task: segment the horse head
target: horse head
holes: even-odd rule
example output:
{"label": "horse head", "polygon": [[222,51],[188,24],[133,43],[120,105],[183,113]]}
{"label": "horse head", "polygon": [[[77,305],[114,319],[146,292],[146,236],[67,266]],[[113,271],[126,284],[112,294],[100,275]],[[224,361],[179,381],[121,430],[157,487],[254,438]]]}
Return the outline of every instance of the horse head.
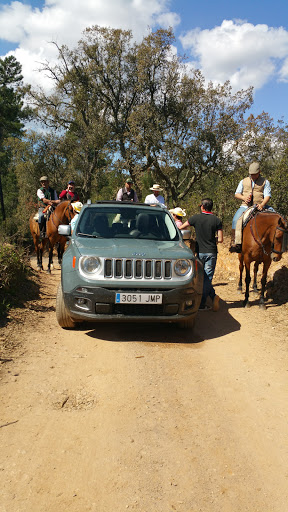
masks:
{"label": "horse head", "polygon": [[283,252],[287,251],[288,247],[288,232],[287,223],[280,215],[276,226],[273,239],[271,251],[271,257],[272,261],[278,261],[281,259]]}

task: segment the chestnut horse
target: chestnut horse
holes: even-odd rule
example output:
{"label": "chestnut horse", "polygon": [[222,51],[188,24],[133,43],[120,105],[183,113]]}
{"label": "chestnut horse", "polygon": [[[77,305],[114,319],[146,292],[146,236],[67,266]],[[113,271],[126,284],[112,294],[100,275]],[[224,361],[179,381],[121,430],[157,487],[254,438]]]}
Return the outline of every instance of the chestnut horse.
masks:
{"label": "chestnut horse", "polygon": [[61,264],[67,238],[58,234],[58,228],[60,224],[64,224],[68,225],[71,221],[75,214],[72,206],[70,201],[63,201],[52,211],[46,224],[46,231],[49,242],[49,251],[48,270],[47,268],[48,273],[51,273],[51,267],[53,263],[53,250],[56,243],[58,243],[58,262],[60,266]]}
{"label": "chestnut horse", "polygon": [[35,214],[33,214],[30,218],[29,222],[31,234],[33,238],[34,245],[37,258],[37,270],[41,271],[43,268],[42,260],[43,254],[47,241],[47,239],[40,239],[40,232],[39,225],[37,220],[35,220]]}
{"label": "chestnut horse", "polygon": [[278,261],[282,258],[282,253],[287,250],[287,240],[288,234],[287,223],[281,215],[275,212],[269,211],[255,213],[243,229],[242,253],[238,255],[239,259],[239,263],[240,277],[238,285],[238,290],[242,291],[242,276],[244,265],[246,271],[245,284],[246,282],[245,298],[243,305],[250,308],[249,297],[249,287],[251,279],[250,274],[250,264],[255,261],[254,273],[253,290],[257,292],[257,272],[260,263],[263,263],[263,268],[261,282],[261,289],[259,305],[261,308],[266,309],[264,295],[267,278],[267,273],[272,261]]}

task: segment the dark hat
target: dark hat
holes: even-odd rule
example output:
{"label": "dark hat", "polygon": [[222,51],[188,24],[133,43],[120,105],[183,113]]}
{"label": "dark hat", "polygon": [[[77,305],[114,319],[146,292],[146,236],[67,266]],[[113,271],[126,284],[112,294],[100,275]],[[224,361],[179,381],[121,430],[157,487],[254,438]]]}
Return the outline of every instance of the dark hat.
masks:
{"label": "dark hat", "polygon": [[76,183],[72,180],[71,179],[68,183],[70,186],[70,184],[74,184]]}
{"label": "dark hat", "polygon": [[49,181],[48,177],[46,176],[42,176],[39,181],[41,182],[45,181]]}
{"label": "dark hat", "polygon": [[125,183],[133,183],[133,181],[129,176],[125,181]]}

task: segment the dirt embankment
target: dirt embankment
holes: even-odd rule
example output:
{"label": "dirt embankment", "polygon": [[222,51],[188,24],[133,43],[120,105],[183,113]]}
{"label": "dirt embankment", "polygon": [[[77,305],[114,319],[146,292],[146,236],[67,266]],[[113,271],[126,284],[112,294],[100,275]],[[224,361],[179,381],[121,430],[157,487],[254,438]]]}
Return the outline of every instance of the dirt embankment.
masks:
{"label": "dirt embankment", "polygon": [[61,271],[55,269],[51,277],[44,273],[39,277],[40,299],[28,301],[25,308],[12,311],[7,325],[1,329],[0,418],[1,451],[0,470],[0,512],[110,512],[131,510],[141,512],[286,512],[288,499],[287,356],[287,281],[288,254],[280,262],[272,264],[269,276],[267,310],[263,312],[257,307],[255,294],[251,294],[251,309],[242,309],[240,295],[236,292],[237,274],[237,255],[229,255],[227,246],[220,248],[214,283],[221,300],[220,312],[199,312],[193,333],[178,330],[176,326],[121,324],[84,325],[73,331],[62,330],[55,321],[55,298]]}

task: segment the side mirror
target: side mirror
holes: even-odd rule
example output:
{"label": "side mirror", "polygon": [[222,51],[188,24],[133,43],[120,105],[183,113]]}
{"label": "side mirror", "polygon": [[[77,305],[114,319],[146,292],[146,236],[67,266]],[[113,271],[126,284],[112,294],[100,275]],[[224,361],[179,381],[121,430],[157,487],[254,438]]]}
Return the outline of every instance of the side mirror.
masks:
{"label": "side mirror", "polygon": [[180,230],[180,231],[182,235],[183,240],[189,240],[191,238],[191,234],[190,230]]}
{"label": "side mirror", "polygon": [[64,236],[71,236],[71,228],[70,224],[68,225],[59,225],[58,230],[58,234]]}

